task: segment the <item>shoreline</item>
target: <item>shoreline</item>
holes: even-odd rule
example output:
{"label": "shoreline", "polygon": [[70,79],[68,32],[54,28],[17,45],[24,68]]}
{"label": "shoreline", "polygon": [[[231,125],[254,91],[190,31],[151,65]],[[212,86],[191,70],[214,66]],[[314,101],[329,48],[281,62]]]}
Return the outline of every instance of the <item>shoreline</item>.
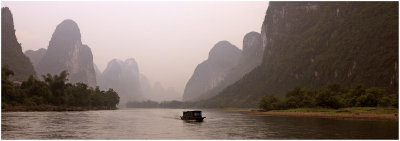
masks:
{"label": "shoreline", "polygon": [[392,108],[367,107],[351,107],[349,108],[334,109],[314,108],[300,108],[296,109],[278,110],[266,111],[256,108],[221,108],[222,110],[231,111],[241,112],[247,114],[262,115],[277,116],[310,117],[325,118],[348,119],[371,119],[376,120],[374,119],[381,120],[399,120],[398,113],[398,109]]}
{"label": "shoreline", "polygon": [[316,112],[293,112],[273,111],[265,111],[255,110],[251,110],[246,112],[250,114],[262,115],[281,116],[292,116],[311,117],[330,118],[345,119],[343,118],[358,119],[377,119],[394,120],[398,120],[398,114],[383,114],[365,113],[361,113],[363,112],[357,113],[336,113]]}
{"label": "shoreline", "polygon": [[60,106],[44,105],[40,105],[38,106],[18,106],[6,107],[2,107],[1,112],[44,112],[48,111],[50,112],[55,111],[59,112],[66,111],[81,111],[100,110],[115,110],[119,108],[115,108],[97,107],[85,107],[67,106]]}

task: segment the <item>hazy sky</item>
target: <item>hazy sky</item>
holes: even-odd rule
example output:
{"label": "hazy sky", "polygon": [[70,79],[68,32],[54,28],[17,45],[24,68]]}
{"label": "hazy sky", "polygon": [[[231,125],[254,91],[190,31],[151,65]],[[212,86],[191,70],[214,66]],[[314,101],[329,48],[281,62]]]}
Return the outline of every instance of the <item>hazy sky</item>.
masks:
{"label": "hazy sky", "polygon": [[199,2],[73,2],[15,2],[2,2],[2,6],[8,6],[13,14],[16,32],[18,40],[22,45],[23,51],[30,50],[36,50],[40,48],[47,48],[52,34],[59,23],[66,19],[71,19],[77,22],[81,32],[83,44],[87,44],[91,48],[94,58],[94,62],[102,72],[109,61],[115,58],[124,60],[128,58],[135,58],[138,63],[140,72],[148,77],[152,84],[157,81],[161,82],[164,87],[173,87],[181,93],[197,65],[207,59],[209,50],[219,41],[227,40],[242,50],[242,41],[245,34],[251,31],[260,32],[262,23],[268,6],[268,2]]}

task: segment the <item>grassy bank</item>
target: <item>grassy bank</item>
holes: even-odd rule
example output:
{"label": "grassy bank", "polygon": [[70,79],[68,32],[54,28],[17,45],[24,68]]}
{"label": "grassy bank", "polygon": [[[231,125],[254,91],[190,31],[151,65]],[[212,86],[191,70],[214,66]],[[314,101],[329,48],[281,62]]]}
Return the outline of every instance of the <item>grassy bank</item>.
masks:
{"label": "grassy bank", "polygon": [[37,106],[12,106],[2,107],[2,112],[15,112],[19,111],[23,112],[34,111],[79,111],[96,110],[114,110],[118,108],[100,107],[85,107],[67,106],[62,106],[44,105],[39,105]]}
{"label": "grassy bank", "polygon": [[299,108],[295,109],[279,110],[273,110],[273,112],[319,112],[332,114],[339,113],[360,113],[379,114],[396,114],[398,113],[398,109],[394,108],[389,108],[371,107],[351,107],[349,108],[332,109],[324,108]]}
{"label": "grassy bank", "polygon": [[252,110],[248,113],[257,114],[267,115],[288,116],[304,116],[317,117],[338,118],[362,118],[383,119],[391,119],[398,120],[398,109],[396,108],[391,108],[369,107],[351,107],[349,108],[332,109],[324,108],[301,108],[282,110],[262,111],[264,110]]}

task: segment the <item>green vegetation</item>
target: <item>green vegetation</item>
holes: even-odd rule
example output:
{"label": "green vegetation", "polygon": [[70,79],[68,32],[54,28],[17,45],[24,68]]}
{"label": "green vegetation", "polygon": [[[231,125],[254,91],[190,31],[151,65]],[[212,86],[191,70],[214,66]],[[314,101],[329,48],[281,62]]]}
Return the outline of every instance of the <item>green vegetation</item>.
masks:
{"label": "green vegetation", "polygon": [[[333,111],[329,109],[334,109],[345,108],[338,111],[353,111],[354,109],[349,109],[346,107],[372,107],[376,109],[375,107],[391,107],[398,108],[398,95],[394,93],[391,93],[381,88],[371,87],[373,88],[366,88],[361,85],[357,85],[349,89],[341,88],[340,85],[334,84],[333,85],[329,85],[320,89],[309,89],[301,88],[297,87],[290,91],[288,91],[285,98],[281,100],[273,95],[265,95],[259,102],[259,107],[264,110],[268,111],[275,110],[283,110],[288,109],[305,110],[301,108],[305,108],[307,110],[313,109],[310,111],[318,111],[322,110]],[[359,108],[355,110],[364,110],[369,108]]]}
{"label": "green vegetation", "polygon": [[316,112],[333,114],[338,113],[362,113],[381,114],[394,114],[398,113],[398,109],[397,108],[389,107],[350,107],[346,108],[333,109],[325,108],[298,108],[294,109],[276,110],[271,110],[274,112]]}
{"label": "green vegetation", "polygon": [[260,108],[261,108],[268,111],[269,110],[279,109],[280,105],[279,107],[280,102],[278,98],[273,95],[267,95],[263,97],[260,102]]}
{"label": "green vegetation", "polygon": [[6,110],[11,110],[15,109],[20,110],[50,110],[54,109],[59,110],[65,109],[66,110],[74,110],[70,107],[75,107],[77,109],[116,109],[116,106],[119,102],[119,96],[112,88],[107,91],[101,91],[98,86],[94,89],[89,87],[83,83],[78,83],[74,84],[66,83],[68,74],[65,70],[58,75],[53,76],[49,74],[43,76],[44,81],[39,80],[33,76],[30,76],[27,81],[22,82],[20,85],[9,80],[10,75],[11,76],[15,74],[6,67],[2,67],[2,109]]}

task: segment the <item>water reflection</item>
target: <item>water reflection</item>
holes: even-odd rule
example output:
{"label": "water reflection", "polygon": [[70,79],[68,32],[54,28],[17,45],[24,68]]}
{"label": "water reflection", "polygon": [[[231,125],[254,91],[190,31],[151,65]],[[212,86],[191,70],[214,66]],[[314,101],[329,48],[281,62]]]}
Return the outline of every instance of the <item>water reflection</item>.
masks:
{"label": "water reflection", "polygon": [[209,109],[203,111],[203,115],[207,117],[204,122],[184,121],[179,118],[184,110],[180,109],[121,109],[123,110],[105,111],[63,112],[8,112],[2,113],[2,139],[398,139],[398,121],[380,121],[348,120],[319,118],[267,116],[243,114],[244,113]]}

